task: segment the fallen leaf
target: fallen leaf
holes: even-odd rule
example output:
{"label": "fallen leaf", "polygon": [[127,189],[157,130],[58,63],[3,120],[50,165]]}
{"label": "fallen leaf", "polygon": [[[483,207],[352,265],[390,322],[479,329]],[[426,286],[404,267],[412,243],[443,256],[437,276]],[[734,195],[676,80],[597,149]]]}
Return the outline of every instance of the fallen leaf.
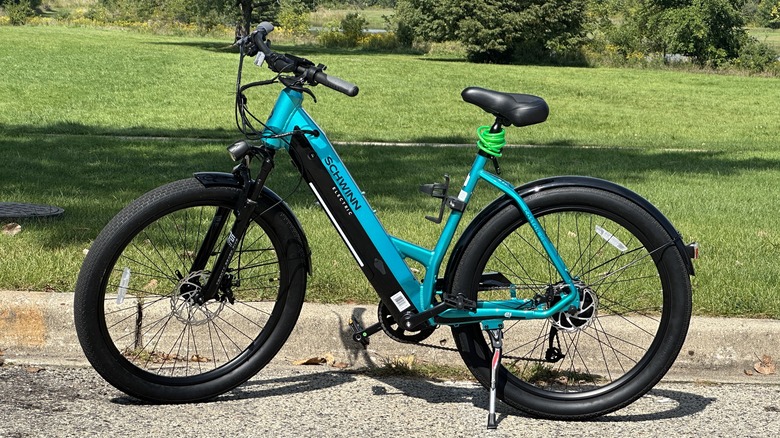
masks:
{"label": "fallen leaf", "polygon": [[192,355],[190,359],[190,362],[209,362],[210,360],[209,358],[205,357],[195,354],[196,355]]}
{"label": "fallen leaf", "polygon": [[22,226],[17,223],[12,223],[14,222],[3,225],[2,232],[4,235],[13,236],[21,232],[22,230]]}
{"label": "fallen leaf", "polygon": [[331,365],[331,366],[335,368],[344,369],[349,367],[349,364],[348,364],[344,362],[336,362]]}
{"label": "fallen leaf", "polygon": [[326,363],[331,364],[335,363],[335,359],[333,355],[329,353],[328,353],[324,355],[324,360],[325,358]]}
{"label": "fallen leaf", "polygon": [[768,375],[775,374],[776,370],[776,364],[772,360],[771,356],[763,355],[758,362],[754,363],[754,370],[759,373],[763,375]]}
{"label": "fallen leaf", "polygon": [[25,368],[25,371],[28,373],[34,374],[44,370],[44,368],[32,366]]}
{"label": "fallen leaf", "polygon": [[322,357],[312,357],[312,358],[301,360],[295,361],[294,360],[293,365],[319,365],[324,363],[328,363],[326,359]]}
{"label": "fallen leaf", "polygon": [[754,375],[752,371],[750,370],[744,369],[743,371],[745,375],[749,376],[753,376]]}
{"label": "fallen leaf", "polygon": [[156,289],[158,284],[158,280],[154,279],[151,279],[143,288],[143,290],[147,292],[152,292]]}
{"label": "fallen leaf", "polygon": [[403,356],[397,357],[396,360],[397,364],[402,365],[408,368],[411,368],[415,362],[415,355],[411,354],[413,355]]}

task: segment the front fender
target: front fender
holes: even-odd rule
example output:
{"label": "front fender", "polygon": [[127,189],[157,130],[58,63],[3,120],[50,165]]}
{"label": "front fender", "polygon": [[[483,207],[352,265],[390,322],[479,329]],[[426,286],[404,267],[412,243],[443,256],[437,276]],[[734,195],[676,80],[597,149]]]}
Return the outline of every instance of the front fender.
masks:
{"label": "front fender", "polygon": [[[306,262],[307,273],[311,275],[311,250],[306,236],[300,223],[286,202],[273,191],[264,185],[261,196],[270,200],[274,208],[278,209],[289,218],[294,227],[301,237],[307,257]],[[243,182],[237,178],[234,174],[223,172],[198,172],[192,176],[206,187],[224,187],[243,188]]]}
{"label": "front fender", "polygon": [[[563,187],[586,187],[602,190],[616,194],[629,200],[643,209],[661,224],[664,229],[672,238],[686,265],[689,275],[694,275],[694,268],[687,248],[683,241],[681,236],[668,219],[651,203],[636,193],[624,187],[606,180],[591,177],[577,176],[558,176],[536,180],[515,188],[515,192],[522,197],[552,189]],[[451,290],[451,282],[452,275],[462,256],[464,250],[471,241],[479,229],[493,216],[494,212],[499,210],[514,202],[510,196],[503,195],[484,208],[471,222],[463,233],[454,247],[445,271],[446,282],[445,291]]]}

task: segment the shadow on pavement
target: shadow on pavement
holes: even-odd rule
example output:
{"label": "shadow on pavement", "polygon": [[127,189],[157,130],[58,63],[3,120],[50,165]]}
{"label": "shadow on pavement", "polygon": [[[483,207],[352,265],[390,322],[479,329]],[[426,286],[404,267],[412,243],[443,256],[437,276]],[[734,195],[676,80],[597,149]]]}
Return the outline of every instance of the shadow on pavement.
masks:
{"label": "shadow on pavement", "polygon": [[[372,387],[372,391],[375,396],[387,396],[398,395],[423,399],[429,403],[450,403],[455,402],[472,403],[475,407],[484,408],[487,413],[488,405],[488,391],[480,387],[467,388],[454,386],[444,387],[440,384],[421,379],[413,378],[387,377],[389,378],[377,378],[378,381],[392,387],[395,391],[389,389],[382,385],[376,385]],[[643,413],[621,414],[622,410],[595,419],[590,421],[609,422],[637,422],[679,418],[690,416],[699,413],[712,403],[715,399],[681,391],[662,389],[653,389],[643,397],[656,401]],[[499,422],[509,416],[522,416],[533,419],[530,415],[499,402],[496,407]]]}
{"label": "shadow on pavement", "polygon": [[[349,374],[341,372],[317,372],[315,373],[307,373],[290,377],[284,377],[264,379],[254,379],[225,394],[207,401],[205,403],[229,401],[289,395],[314,391],[337,386],[354,381],[354,377]],[[127,396],[112,398],[111,402],[122,405],[148,405],[152,404]]]}

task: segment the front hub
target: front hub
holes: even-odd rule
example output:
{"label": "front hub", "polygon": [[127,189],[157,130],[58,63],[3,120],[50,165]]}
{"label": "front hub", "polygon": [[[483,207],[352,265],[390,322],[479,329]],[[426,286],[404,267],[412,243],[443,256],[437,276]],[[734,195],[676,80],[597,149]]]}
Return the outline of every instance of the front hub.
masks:
{"label": "front hub", "polygon": [[205,284],[208,278],[208,274],[203,271],[195,271],[180,279],[172,296],[170,302],[172,314],[182,323],[195,326],[205,324],[213,320],[217,317],[224,307],[224,300],[211,300],[205,303],[198,303],[202,300],[201,295],[202,284]]}

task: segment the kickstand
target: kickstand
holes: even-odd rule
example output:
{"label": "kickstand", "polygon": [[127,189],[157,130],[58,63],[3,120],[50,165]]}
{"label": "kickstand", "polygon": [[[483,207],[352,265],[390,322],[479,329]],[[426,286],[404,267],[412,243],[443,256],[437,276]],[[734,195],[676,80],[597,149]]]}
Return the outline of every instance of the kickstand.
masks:
{"label": "kickstand", "polygon": [[491,384],[489,398],[489,412],[488,416],[487,429],[497,429],[496,414],[496,389],[497,373],[501,360],[502,350],[503,332],[501,328],[496,329],[491,329],[487,330],[491,341],[494,352],[491,364]]}

